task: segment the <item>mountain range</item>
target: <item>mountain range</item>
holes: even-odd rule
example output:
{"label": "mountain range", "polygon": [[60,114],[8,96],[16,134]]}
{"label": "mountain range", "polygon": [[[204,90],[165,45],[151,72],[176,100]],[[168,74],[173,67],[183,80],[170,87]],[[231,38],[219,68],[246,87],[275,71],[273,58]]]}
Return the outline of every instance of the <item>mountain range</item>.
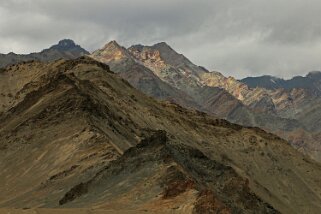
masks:
{"label": "mountain range", "polygon": [[[25,62],[30,60],[51,61],[61,58],[68,59],[74,59],[80,56],[87,55],[98,61],[109,65],[112,71],[116,72],[133,86],[148,95],[161,100],[168,100],[176,103],[186,108],[192,108],[230,121],[245,126],[259,127],[269,132],[279,135],[300,151],[310,156],[316,160],[321,162],[321,145],[320,141],[321,133],[321,112],[320,79],[320,72],[311,72],[305,77],[295,77],[290,80],[284,80],[279,78],[266,76],[254,78],[250,77],[239,81],[232,77],[226,77],[219,72],[209,71],[203,67],[195,65],[183,55],[178,53],[164,42],[159,43],[152,46],[134,45],[128,48],[123,47],[115,41],[110,42],[100,49],[96,50],[91,54],[69,39],[65,39],[53,46],[40,52],[27,55],[18,55],[14,54],[0,55],[0,68],[8,65],[8,57],[13,62]],[[4,85],[2,90],[8,92],[2,97],[11,96],[6,88],[10,86]],[[4,99],[2,106],[7,106],[8,102]]]}
{"label": "mountain range", "polygon": [[270,89],[275,89],[282,88],[290,90],[296,88],[302,88],[308,90],[313,93],[320,95],[321,93],[321,72],[319,71],[312,71],[314,72],[309,72],[305,77],[301,76],[296,76],[291,79],[287,80],[271,76],[249,77],[245,78],[241,80],[239,80],[252,88],[257,88],[255,87]]}
{"label": "mountain range", "polygon": [[[256,126],[278,135],[286,139],[296,148],[305,153],[310,155],[317,160],[321,161],[321,149],[320,141],[321,127],[319,123],[321,117],[320,106],[321,100],[319,96],[306,88],[284,88],[270,89],[262,87],[253,88],[242,82],[232,77],[226,77],[218,72],[211,72],[202,67],[195,65],[183,55],[178,53],[164,42],[151,46],[136,45],[132,46],[127,49],[112,41],[104,46],[103,48],[93,52],[90,56],[99,61],[110,65],[111,69],[119,74],[134,86],[147,94],[156,98],[171,100],[187,108],[195,108],[199,110],[233,122],[246,126]],[[153,76],[153,81],[150,80],[146,81],[147,76]],[[163,87],[159,87],[161,79]],[[181,95],[177,96],[179,94],[177,90],[181,91]]]}
{"label": "mountain range", "polygon": [[[0,59],[12,58],[9,64],[4,59],[0,61],[0,170],[4,176],[0,177],[0,211],[14,213],[16,209],[22,209],[27,213],[62,213],[67,211],[77,213],[138,213],[143,212],[176,213],[318,213],[321,209],[321,162],[320,96],[308,88],[269,88],[261,86],[253,87],[235,79],[196,65],[163,42],[150,46],[136,45],[126,48],[113,41],[90,54],[70,40],[62,40],[56,45],[39,53],[34,53],[24,58],[14,54],[1,55]],[[48,52],[60,53],[52,58],[42,54]]]}
{"label": "mountain range", "polygon": [[262,213],[301,213],[309,210],[315,214],[320,208],[320,181],[321,169],[320,165],[298,152],[285,141],[258,128],[245,128],[195,110],[187,110],[171,102],[157,101],[135,89],[119,76],[111,71],[108,66],[87,57],[74,60],[59,60],[51,63],[31,62],[14,65],[1,72],[1,85],[6,82],[12,83],[10,90],[13,96],[9,98],[10,107],[1,110],[0,137],[1,146],[0,169],[7,176],[1,176],[0,197],[0,207],[30,209],[38,206],[43,209],[62,208],[79,208],[93,207],[98,210],[110,210],[114,212],[141,211],[179,212]]}

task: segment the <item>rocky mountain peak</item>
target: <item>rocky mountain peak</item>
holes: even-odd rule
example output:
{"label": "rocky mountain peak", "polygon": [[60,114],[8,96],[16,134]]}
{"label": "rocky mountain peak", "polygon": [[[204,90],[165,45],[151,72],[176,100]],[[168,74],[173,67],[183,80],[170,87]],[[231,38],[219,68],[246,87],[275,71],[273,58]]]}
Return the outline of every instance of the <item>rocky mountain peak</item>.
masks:
{"label": "rocky mountain peak", "polygon": [[134,45],[129,48],[128,49],[129,52],[137,59],[143,62],[147,62],[154,63],[157,61],[162,61],[160,54],[160,51],[149,46],[138,45]]}
{"label": "rocky mountain peak", "polygon": [[306,77],[310,78],[314,78],[321,79],[321,71],[312,71],[308,73]]}
{"label": "rocky mountain peak", "polygon": [[145,46],[140,44],[135,44],[137,45],[132,45],[132,46],[127,49],[129,50],[135,50],[142,51]]}
{"label": "rocky mountain peak", "polygon": [[61,40],[58,42],[58,46],[63,47],[69,47],[76,46],[75,42],[73,40],[69,39],[64,39],[62,40]]}
{"label": "rocky mountain peak", "polygon": [[178,57],[182,57],[184,55],[177,53],[179,52],[177,52],[169,45],[165,42],[161,42],[156,44],[150,47],[153,49],[157,49],[156,50],[160,51],[160,52],[164,58],[165,59],[170,57],[166,57],[168,56],[178,58]]}
{"label": "rocky mountain peak", "polygon": [[172,51],[173,51],[177,52],[171,48],[166,42],[158,42],[160,43],[156,43],[156,44],[152,46],[155,48],[166,48]]}
{"label": "rocky mountain peak", "polygon": [[106,44],[105,45],[103,48],[104,49],[122,49],[123,47],[119,44],[118,44],[116,40],[113,40],[111,41]]}
{"label": "rocky mountain peak", "polygon": [[129,49],[129,50],[144,51],[149,50],[147,51],[155,50],[153,51],[157,50],[165,55],[165,54],[169,54],[173,53],[178,54],[175,50],[170,47],[166,42],[159,42],[161,43],[157,43],[151,46],[143,45],[139,44],[131,46]]}
{"label": "rocky mountain peak", "polygon": [[[75,43],[73,40],[69,39],[63,39],[58,42],[58,44],[56,44],[50,47],[49,50],[68,51],[71,50],[78,50],[87,54],[88,54],[88,52]],[[45,49],[44,51],[46,51]]]}
{"label": "rocky mountain peak", "polygon": [[252,77],[248,77],[241,80],[240,81],[247,85],[251,88],[255,88],[260,87],[258,88],[274,89],[282,87],[283,86],[281,85],[285,83],[285,80],[280,78],[268,75],[262,75],[264,76]]}
{"label": "rocky mountain peak", "polygon": [[107,63],[114,60],[118,60],[126,58],[130,58],[130,55],[126,49],[119,44],[114,40],[113,40],[109,42],[102,48],[94,52],[93,52],[91,56],[94,58],[104,62],[105,63]]}
{"label": "rocky mountain peak", "polygon": [[[157,58],[156,62],[162,61],[164,64],[172,66],[178,68],[176,67],[185,66],[196,66],[185,57],[184,55],[177,52],[169,45],[165,42],[161,42],[150,46],[139,45],[135,45],[131,46],[128,50],[136,57],[139,56],[139,61],[141,57],[146,58],[152,57],[153,58],[151,60],[155,61],[155,57]],[[204,70],[200,68],[199,68],[197,69]],[[144,61],[147,59],[143,59]]]}

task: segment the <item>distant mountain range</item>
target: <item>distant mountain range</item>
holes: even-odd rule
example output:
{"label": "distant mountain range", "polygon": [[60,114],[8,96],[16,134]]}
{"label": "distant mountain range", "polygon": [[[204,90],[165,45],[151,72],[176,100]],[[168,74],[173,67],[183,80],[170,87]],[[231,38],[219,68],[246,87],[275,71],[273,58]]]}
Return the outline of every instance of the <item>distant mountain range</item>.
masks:
{"label": "distant mountain range", "polygon": [[[178,53],[167,44],[163,42],[151,46],[135,45],[128,48],[123,47],[115,41],[110,42],[100,49],[95,51],[91,54],[70,40],[62,40],[56,45],[39,53],[24,55],[9,54],[0,56],[0,68],[8,65],[7,59],[11,58],[11,63],[31,60],[50,61],[60,58],[69,59],[76,58],[85,54],[98,61],[109,65],[110,69],[126,80],[136,88],[148,95],[161,100],[168,100],[187,108],[195,109],[230,121],[245,126],[255,126],[276,134],[290,142],[294,147],[321,162],[321,119],[320,72],[311,72],[305,77],[295,77],[289,81],[269,76],[257,77],[250,77],[239,81],[232,77],[226,77],[219,72],[209,71],[205,68],[194,64],[183,55]],[[10,99],[4,98],[2,104],[3,109],[10,108]],[[4,89],[10,87],[5,85],[0,87]]]}
{"label": "distant mountain range", "polygon": [[301,88],[306,89],[310,91],[319,95],[321,95],[321,72],[319,71],[315,71],[308,73],[305,77],[301,76],[296,76],[291,79],[287,80],[271,76],[249,77],[239,80],[249,86],[251,88],[257,88],[255,87],[270,89],[280,89],[278,88],[288,89]]}
{"label": "distant mountain range", "polygon": [[64,59],[74,59],[84,55],[88,55],[90,53],[78,45],[75,44],[73,40],[68,39],[64,39],[64,40],[59,41],[59,43],[50,47],[50,48],[42,50],[41,52],[28,54],[17,54],[10,52],[12,53],[6,54],[0,54],[0,68],[1,68],[18,63],[23,62],[34,60],[36,60],[46,62],[55,60],[63,58]]}

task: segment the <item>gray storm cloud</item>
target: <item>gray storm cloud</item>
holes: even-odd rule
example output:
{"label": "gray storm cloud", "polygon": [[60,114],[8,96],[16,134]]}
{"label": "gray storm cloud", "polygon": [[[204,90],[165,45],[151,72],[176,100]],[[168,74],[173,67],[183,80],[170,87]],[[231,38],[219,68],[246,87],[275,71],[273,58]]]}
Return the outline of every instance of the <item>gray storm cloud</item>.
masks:
{"label": "gray storm cloud", "polygon": [[63,38],[71,38],[88,50],[92,51],[101,47],[110,40],[115,39],[125,46],[138,43],[145,44],[152,44],[164,40],[179,52],[185,55],[198,65],[202,65],[211,70],[218,70],[227,75],[235,76],[239,78],[247,76],[256,76],[264,74],[269,74],[287,78],[296,75],[302,75],[313,70],[321,70],[321,26],[320,22],[321,14],[321,0],[272,0],[268,1],[260,0],[197,0],[166,0],[162,1],[142,0],[57,0],[53,1],[45,0],[1,0],[0,5],[0,52],[5,53],[10,52],[27,53],[43,49]]}

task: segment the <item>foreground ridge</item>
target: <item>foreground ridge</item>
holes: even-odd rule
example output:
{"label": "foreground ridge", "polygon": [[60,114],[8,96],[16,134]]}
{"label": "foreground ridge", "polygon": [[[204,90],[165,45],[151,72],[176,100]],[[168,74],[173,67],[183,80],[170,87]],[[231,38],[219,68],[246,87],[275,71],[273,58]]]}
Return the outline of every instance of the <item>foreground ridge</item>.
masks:
{"label": "foreground ridge", "polygon": [[321,200],[320,165],[297,151],[285,141],[274,135],[257,128],[249,128],[231,123],[195,110],[189,110],[171,102],[159,101],[145,95],[134,88],[117,74],[110,71],[109,67],[88,57],[72,60],[59,60],[49,63],[31,62],[10,66],[0,72],[0,86],[8,88],[8,94],[1,96],[0,121],[0,169],[5,175],[0,177],[0,208],[63,209],[94,209],[114,212],[119,211],[148,211],[161,210],[165,212],[177,211],[202,213],[207,209],[225,212],[241,211],[247,213],[302,213],[306,212],[317,213],[320,209]]}

